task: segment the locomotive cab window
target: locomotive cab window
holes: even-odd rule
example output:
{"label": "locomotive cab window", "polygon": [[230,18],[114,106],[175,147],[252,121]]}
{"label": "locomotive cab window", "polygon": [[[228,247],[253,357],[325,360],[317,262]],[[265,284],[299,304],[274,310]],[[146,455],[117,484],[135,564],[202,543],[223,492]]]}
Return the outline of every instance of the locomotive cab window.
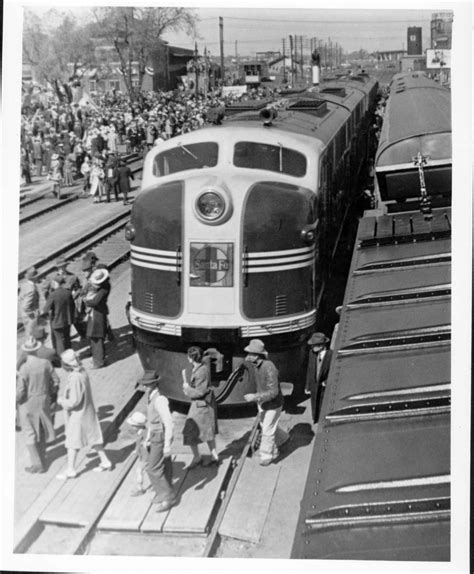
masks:
{"label": "locomotive cab window", "polygon": [[236,167],[252,169],[260,169],[274,172],[278,172],[297,177],[301,177],[305,176],[307,167],[307,161],[304,155],[292,149],[277,145],[254,142],[242,141],[235,144],[234,151],[233,162]]}
{"label": "locomotive cab window", "polygon": [[187,170],[214,167],[217,165],[218,157],[218,144],[214,142],[202,142],[191,144],[182,144],[156,155],[153,165],[153,176],[160,177]]}

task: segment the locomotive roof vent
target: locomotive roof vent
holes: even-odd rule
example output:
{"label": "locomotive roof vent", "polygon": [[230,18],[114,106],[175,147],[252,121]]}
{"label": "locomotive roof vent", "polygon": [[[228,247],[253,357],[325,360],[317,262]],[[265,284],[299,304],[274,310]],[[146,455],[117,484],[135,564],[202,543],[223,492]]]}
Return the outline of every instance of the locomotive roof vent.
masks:
{"label": "locomotive roof vent", "polygon": [[339,96],[343,98],[346,97],[346,89],[343,87],[326,87],[321,90],[320,93],[324,93],[331,94]]}
{"label": "locomotive roof vent", "polygon": [[226,105],[225,110],[227,114],[232,114],[247,111],[258,111],[266,107],[272,100],[268,99],[263,100],[251,100],[235,102]]}
{"label": "locomotive roof vent", "polygon": [[328,113],[327,102],[324,100],[306,99],[297,101],[289,106],[288,109],[295,111],[309,112],[321,117],[327,113]]}

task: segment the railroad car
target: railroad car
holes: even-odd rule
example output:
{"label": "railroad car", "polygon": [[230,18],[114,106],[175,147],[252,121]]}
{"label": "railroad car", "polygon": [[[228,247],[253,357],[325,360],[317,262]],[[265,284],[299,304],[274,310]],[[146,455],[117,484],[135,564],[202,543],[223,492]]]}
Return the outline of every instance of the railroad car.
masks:
{"label": "railroad car", "polygon": [[387,213],[419,209],[420,203],[426,204],[426,198],[422,199],[422,193],[413,197],[412,190],[419,187],[419,163],[423,163],[424,184],[430,197],[428,207],[441,207],[450,205],[452,184],[451,177],[452,152],[451,131],[451,94],[449,90],[420,72],[395,74],[390,85],[390,96],[387,102],[375,160],[376,186],[376,198],[380,205],[384,205]]}
{"label": "railroad car", "polygon": [[[450,557],[450,407],[451,207],[451,171],[449,109],[449,94],[419,74],[394,77],[375,161],[380,192],[378,209],[366,212],[360,222],[339,323],[333,336],[333,352],[292,552],[292,558],[428,561],[448,561]],[[416,121],[417,113],[424,114],[425,128]],[[432,103],[429,114],[422,103],[424,97]],[[426,163],[417,161],[420,155],[430,155]]]}
{"label": "railroad car", "polygon": [[201,345],[210,359],[211,376],[218,402],[229,405],[244,404],[243,395],[252,388],[243,366],[244,348],[252,338],[261,338],[280,371],[281,380],[294,383],[298,392],[304,382],[307,359],[306,342],[314,327],[318,305],[344,217],[350,204],[355,183],[366,158],[368,126],[378,91],[377,81],[365,74],[321,85],[320,89],[281,94],[271,101],[248,100],[229,107],[222,122],[176,137],[153,148],[145,158],[141,191],[133,206],[130,223],[126,233],[130,241],[132,278],[130,317],[139,354],[144,367],[158,370],[165,394],[176,401],[187,401],[181,389],[181,370],[187,365],[186,350],[190,345]]}

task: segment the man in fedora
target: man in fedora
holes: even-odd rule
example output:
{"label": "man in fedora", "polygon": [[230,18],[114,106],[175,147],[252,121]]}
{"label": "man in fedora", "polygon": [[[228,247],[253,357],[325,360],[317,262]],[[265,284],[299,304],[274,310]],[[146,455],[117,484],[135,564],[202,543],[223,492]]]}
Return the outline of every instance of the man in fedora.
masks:
{"label": "man in fedora", "polygon": [[29,455],[31,464],[25,470],[31,473],[43,473],[46,468],[46,443],[54,440],[55,436],[51,410],[51,397],[56,396],[59,386],[59,379],[50,361],[37,356],[37,352],[42,347],[40,343],[30,335],[22,346],[22,350],[27,354],[26,359],[17,372],[16,401],[18,406],[22,430]]}
{"label": "man in fedora", "polygon": [[249,344],[244,350],[247,354],[246,360],[253,364],[255,368],[257,392],[244,395],[245,401],[256,403],[260,416],[261,433],[260,454],[260,465],[267,466],[278,457],[280,447],[289,440],[289,434],[278,425],[282,410],[283,398],[278,379],[278,371],[273,362],[268,359],[268,354],[262,341],[258,339],[252,339]]}
{"label": "man in fedora", "polygon": [[311,397],[311,409],[314,423],[318,421],[325,388],[332,356],[332,351],[328,349],[329,339],[322,333],[318,332],[312,334],[307,343],[311,350],[308,367],[306,385],[306,392],[310,393]]}
{"label": "man in fedora", "polygon": [[109,273],[106,269],[100,268],[96,268],[90,276],[89,280],[90,286],[87,293],[84,297],[84,301],[87,311],[88,316],[87,321],[86,336],[89,338],[93,360],[92,368],[98,369],[105,366],[105,338],[108,332],[108,314],[109,312],[107,302],[110,291]]}
{"label": "man in fedora", "polygon": [[39,299],[40,301],[38,286],[37,287],[38,276],[35,267],[31,267],[26,272],[24,281],[20,288],[19,297],[19,303],[21,319],[27,336],[31,334],[32,323],[39,317]]}
{"label": "man in fedora", "polygon": [[155,493],[153,503],[157,503],[156,512],[162,512],[166,511],[176,504],[176,498],[172,486],[171,444],[173,439],[173,423],[168,400],[159,390],[159,375],[154,370],[146,370],[143,377],[137,384],[146,388],[148,392],[147,403],[147,413],[148,427],[145,445],[149,452],[146,464],[146,470]]}
{"label": "man in fedora", "polygon": [[[48,336],[45,327],[39,323],[35,323],[32,328],[31,333],[32,335],[40,345],[40,346],[36,352],[37,357],[49,360],[53,367],[58,368],[62,365],[61,364],[59,356],[53,348],[45,346],[44,342]],[[22,351],[17,361],[16,367],[18,371],[22,364],[26,361],[27,355],[26,351]]]}
{"label": "man in fedora", "polygon": [[75,307],[73,298],[70,290],[65,288],[65,280],[63,275],[57,274],[53,280],[52,287],[53,289],[49,295],[42,313],[43,316],[49,316],[50,322],[52,343],[55,350],[59,355],[71,346],[70,339],[70,329],[75,317]]}

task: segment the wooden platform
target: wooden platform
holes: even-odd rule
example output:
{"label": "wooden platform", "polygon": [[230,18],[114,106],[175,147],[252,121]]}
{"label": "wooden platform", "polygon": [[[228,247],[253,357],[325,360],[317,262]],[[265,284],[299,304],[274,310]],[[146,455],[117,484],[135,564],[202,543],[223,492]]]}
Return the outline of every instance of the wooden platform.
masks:
{"label": "wooden platform", "polygon": [[230,500],[223,520],[219,529],[219,535],[251,542],[258,543],[261,537],[280,471],[280,466],[272,465],[265,467],[259,466],[257,458],[248,458],[245,462],[235,489]]}

